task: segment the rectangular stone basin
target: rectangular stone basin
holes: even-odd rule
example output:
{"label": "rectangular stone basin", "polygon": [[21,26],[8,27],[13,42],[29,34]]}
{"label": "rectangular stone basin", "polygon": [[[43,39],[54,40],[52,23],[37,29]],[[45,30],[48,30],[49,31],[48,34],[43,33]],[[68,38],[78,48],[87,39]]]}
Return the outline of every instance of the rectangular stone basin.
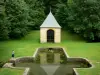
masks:
{"label": "rectangular stone basin", "polygon": [[50,47],[52,48],[38,48],[35,53],[34,56],[34,62],[26,62],[16,63],[15,67],[28,67],[30,68],[29,75],[76,75],[76,73],[73,68],[90,68],[92,66],[88,60],[83,58],[72,58],[68,57],[68,55],[66,51],[62,48],[56,48]]}

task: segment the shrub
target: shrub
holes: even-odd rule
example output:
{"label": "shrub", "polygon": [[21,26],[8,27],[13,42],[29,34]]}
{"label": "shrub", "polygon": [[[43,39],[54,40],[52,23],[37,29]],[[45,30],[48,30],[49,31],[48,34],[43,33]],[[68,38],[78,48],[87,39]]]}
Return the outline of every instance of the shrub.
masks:
{"label": "shrub", "polygon": [[0,60],[0,68],[2,68],[5,63],[6,62],[1,62]]}

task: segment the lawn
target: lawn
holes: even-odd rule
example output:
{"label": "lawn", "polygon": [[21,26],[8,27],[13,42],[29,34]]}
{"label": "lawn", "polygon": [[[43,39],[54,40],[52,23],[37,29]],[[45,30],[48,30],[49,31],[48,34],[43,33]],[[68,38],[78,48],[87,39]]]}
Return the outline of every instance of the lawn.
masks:
{"label": "lawn", "polygon": [[18,70],[14,69],[4,68],[5,69],[0,69],[0,75],[22,75],[23,74],[23,70]]}
{"label": "lawn", "polygon": [[[15,52],[15,57],[28,56],[32,56],[35,50],[40,47],[61,47],[65,48],[70,57],[80,57],[87,58],[94,66],[94,68],[90,69],[77,69],[78,73],[81,75],[100,75],[100,43],[88,43],[82,39],[78,36],[74,34],[70,34],[69,32],[63,31],[62,32],[62,42],[58,44],[49,43],[45,44],[43,44],[39,43],[39,32],[38,30],[36,31],[31,31],[28,35],[23,38],[19,40],[12,40],[4,41],[0,42],[0,61],[8,61],[11,57],[12,50],[16,51]],[[0,75],[22,75],[23,71],[23,70],[4,69],[0,69]]]}

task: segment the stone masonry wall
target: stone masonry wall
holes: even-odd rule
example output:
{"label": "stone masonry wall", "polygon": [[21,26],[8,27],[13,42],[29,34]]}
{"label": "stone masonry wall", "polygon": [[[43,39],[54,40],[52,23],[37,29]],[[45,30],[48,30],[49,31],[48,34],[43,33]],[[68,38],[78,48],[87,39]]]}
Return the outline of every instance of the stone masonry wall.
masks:
{"label": "stone masonry wall", "polygon": [[59,28],[40,28],[40,42],[43,43],[47,43],[47,30],[51,29],[54,30],[54,42],[56,43],[60,43],[61,41],[61,29]]}

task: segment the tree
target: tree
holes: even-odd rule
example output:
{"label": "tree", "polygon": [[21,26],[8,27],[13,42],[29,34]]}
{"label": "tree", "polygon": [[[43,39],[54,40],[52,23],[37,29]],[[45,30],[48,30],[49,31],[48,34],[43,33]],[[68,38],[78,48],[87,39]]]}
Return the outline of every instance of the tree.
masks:
{"label": "tree", "polygon": [[28,5],[29,11],[29,17],[28,21],[29,21],[28,27],[30,27],[32,29],[39,29],[40,27],[40,26],[44,20],[45,18],[44,8],[43,3],[37,0],[25,0],[26,4]]}
{"label": "tree", "polygon": [[[63,3],[62,9],[60,6],[59,11],[58,13],[57,12],[57,16],[59,16],[58,19],[59,19],[61,24],[65,25],[65,27],[69,29],[69,30],[74,32],[84,37],[86,40],[91,41],[100,41],[100,34],[99,36],[100,32],[100,12],[99,14],[100,10],[100,3],[96,0],[73,0],[72,3],[65,5]],[[61,13],[59,14],[59,12],[63,12],[64,13]],[[62,20],[63,16],[65,19]]]}
{"label": "tree", "polygon": [[89,41],[99,41],[100,40],[100,36],[99,38],[97,33],[100,33],[100,23],[99,25],[100,19],[100,13],[99,15],[100,9],[100,2],[99,4],[97,0],[74,0],[74,2],[71,8],[72,11],[70,12],[73,12],[73,16],[74,20],[69,23],[70,27],[72,27],[75,32],[78,33]]}
{"label": "tree", "polygon": [[20,38],[26,35],[30,28],[31,29],[39,29],[39,27],[43,21],[45,16],[44,11],[44,6],[43,8],[42,3],[36,0],[1,0],[0,3],[0,10],[1,8],[0,13],[0,39],[7,38],[5,39],[10,38],[11,38],[15,39]]}
{"label": "tree", "polygon": [[58,8],[55,15],[57,19],[57,20],[63,29],[69,28],[68,27],[68,14],[69,12],[66,4],[58,4],[57,7]]}
{"label": "tree", "polygon": [[[4,0],[1,0],[0,3],[0,10],[1,8],[0,13],[0,40],[10,39],[9,38],[9,23],[6,18],[5,9],[5,5]],[[7,23],[7,24],[6,25],[6,23]]]}
{"label": "tree", "polygon": [[20,38],[26,34],[28,30],[27,28],[28,22],[28,16],[29,18],[28,12],[28,8],[25,2],[23,1],[25,0],[6,0],[5,9],[7,19],[10,23],[11,31],[9,33],[9,37],[12,38]]}

